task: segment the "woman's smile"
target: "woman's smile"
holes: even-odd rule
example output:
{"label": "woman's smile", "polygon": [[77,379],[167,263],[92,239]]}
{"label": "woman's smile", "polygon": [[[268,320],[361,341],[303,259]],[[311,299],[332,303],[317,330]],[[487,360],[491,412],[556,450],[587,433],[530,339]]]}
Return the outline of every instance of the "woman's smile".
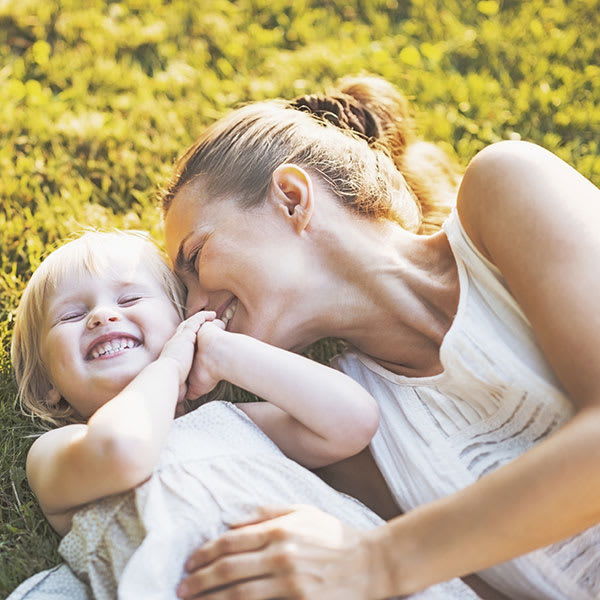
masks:
{"label": "woman's smile", "polygon": [[238,306],[238,298],[234,297],[225,307],[221,312],[221,314],[217,313],[217,318],[219,318],[223,321],[226,331],[234,315]]}

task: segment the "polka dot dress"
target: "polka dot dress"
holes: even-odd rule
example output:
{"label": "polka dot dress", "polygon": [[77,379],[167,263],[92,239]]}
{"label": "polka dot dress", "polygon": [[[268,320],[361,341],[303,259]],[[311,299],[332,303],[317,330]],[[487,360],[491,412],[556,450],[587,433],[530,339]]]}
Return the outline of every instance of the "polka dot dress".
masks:
{"label": "polka dot dress", "polygon": [[[53,577],[59,593],[45,596],[44,580],[21,595],[15,593],[9,600],[94,598],[100,600],[117,598],[155,600],[175,599],[175,589],[183,575],[183,566],[190,553],[201,544],[222,534],[231,524],[248,518],[257,507],[267,505],[312,504],[363,530],[383,523],[381,519],[357,501],[332,489],[311,472],[285,457],[274,443],[241,411],[232,404],[224,402],[211,402],[174,421],[167,443],[154,474],[148,481],[131,491],[94,502],[75,514],[71,531],[62,540],[59,550],[69,567],[48,576]],[[461,582],[453,582],[440,597],[434,591],[418,597],[431,599],[476,598]],[[59,586],[61,576],[64,581],[63,590]]]}

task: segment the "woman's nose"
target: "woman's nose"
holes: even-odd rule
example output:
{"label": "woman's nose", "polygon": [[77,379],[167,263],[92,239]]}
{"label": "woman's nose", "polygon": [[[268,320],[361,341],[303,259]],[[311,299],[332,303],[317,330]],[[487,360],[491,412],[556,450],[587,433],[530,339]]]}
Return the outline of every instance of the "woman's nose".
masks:
{"label": "woman's nose", "polygon": [[191,285],[188,286],[185,308],[186,317],[188,317],[207,308],[208,300],[208,295],[197,281]]}
{"label": "woman's nose", "polygon": [[104,325],[110,322],[116,322],[120,320],[118,312],[110,307],[98,307],[90,312],[87,323],[88,328],[92,329],[101,325]]}

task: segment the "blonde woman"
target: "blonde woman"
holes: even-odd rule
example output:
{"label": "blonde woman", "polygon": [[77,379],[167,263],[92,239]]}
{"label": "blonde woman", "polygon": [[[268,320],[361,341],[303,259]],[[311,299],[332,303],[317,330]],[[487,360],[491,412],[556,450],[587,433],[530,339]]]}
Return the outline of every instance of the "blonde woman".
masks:
{"label": "blonde woman", "polygon": [[[474,572],[510,598],[589,600],[600,597],[600,321],[598,317],[600,242],[600,191],[553,154],[527,142],[501,142],[483,150],[470,162],[460,183],[456,168],[439,150],[415,137],[405,99],[386,80],[361,78],[344,81],[328,95],[253,104],[235,111],[213,125],[183,157],[164,196],[168,253],[188,290],[187,311],[213,310],[230,315],[227,328],[287,349],[299,350],[329,335],[345,339],[351,347],[334,364],[366,387],[378,401],[382,422],[369,450],[404,514],[367,533],[332,523],[332,518],[299,508],[231,532],[197,550],[188,561],[188,576],[179,590],[182,598],[266,600],[271,598],[374,599],[423,590],[434,583]],[[359,469],[344,464],[348,490],[367,487],[377,468]],[[255,418],[264,427],[277,416],[266,411]]]}

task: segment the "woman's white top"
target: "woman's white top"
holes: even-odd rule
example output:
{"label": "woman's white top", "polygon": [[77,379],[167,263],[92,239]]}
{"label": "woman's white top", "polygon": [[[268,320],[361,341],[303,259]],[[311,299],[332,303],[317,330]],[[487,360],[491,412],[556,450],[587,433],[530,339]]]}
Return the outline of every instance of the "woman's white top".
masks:
{"label": "woman's white top", "polygon": [[[444,226],[458,269],[460,296],[456,316],[440,347],[441,374],[416,378],[394,374],[358,351],[349,351],[334,360],[335,366],[350,375],[368,389],[378,401],[381,413],[381,425],[371,444],[373,454],[399,505],[404,511],[455,492],[514,459],[561,427],[574,414],[574,407],[557,380],[536,341],[531,325],[508,288],[499,270],[480,253],[466,234],[455,210]],[[591,600],[600,598],[600,524],[570,539],[481,572],[481,577],[513,599]]]}

